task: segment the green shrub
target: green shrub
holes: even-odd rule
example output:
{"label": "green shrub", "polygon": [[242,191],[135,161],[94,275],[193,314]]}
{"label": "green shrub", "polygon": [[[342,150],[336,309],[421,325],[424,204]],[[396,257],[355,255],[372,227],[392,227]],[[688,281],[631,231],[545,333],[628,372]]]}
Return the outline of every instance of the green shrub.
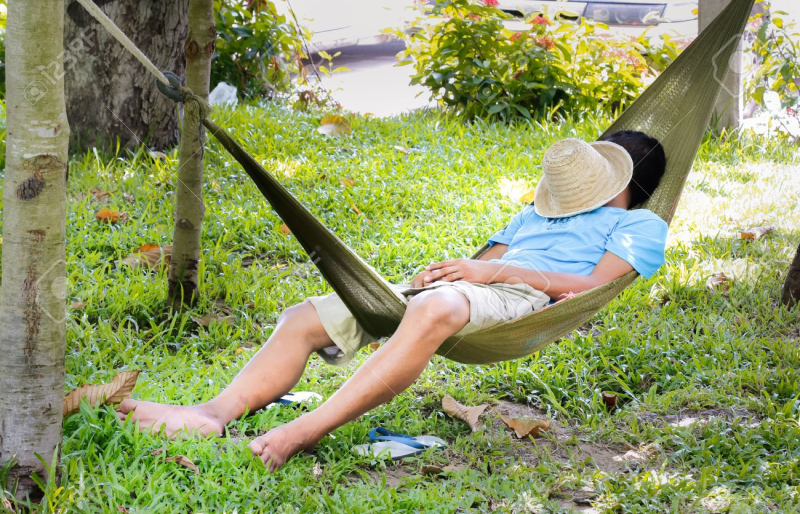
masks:
{"label": "green shrub", "polygon": [[[213,58],[211,77],[212,88],[220,82],[225,81],[237,87],[241,97],[272,97],[275,93],[290,90],[292,79],[302,68],[301,58],[305,57],[302,44],[304,34],[284,15],[278,13],[273,2],[263,1],[248,7],[249,2],[241,0],[215,0],[215,13],[218,35],[216,52]],[[299,73],[300,81],[304,76]]]}
{"label": "green shrub", "polygon": [[545,16],[530,17],[526,30],[513,31],[506,28],[503,22],[510,17],[495,7],[492,1],[478,3],[468,0],[436,0],[432,8],[432,16],[440,18],[441,23],[427,23],[417,32],[407,38],[407,48],[400,57],[411,57],[416,72],[411,83],[426,86],[439,103],[468,117],[526,118],[548,116],[559,110],[615,110],[626,106],[640,94],[658,71],[666,67],[678,53],[676,45],[667,39],[653,45],[645,34],[634,41],[597,33],[596,29],[608,27],[584,19],[579,23],[554,23]]}
{"label": "green shrub", "polygon": [[748,25],[749,38],[751,42],[752,61],[750,73],[746,81],[745,88],[748,99],[760,105],[764,104],[764,96],[769,90],[777,93],[783,108],[797,110],[800,100],[798,93],[798,82],[800,75],[800,37],[794,23],[786,23],[782,17],[785,13],[778,11],[772,13],[769,17],[759,14],[755,15]]}

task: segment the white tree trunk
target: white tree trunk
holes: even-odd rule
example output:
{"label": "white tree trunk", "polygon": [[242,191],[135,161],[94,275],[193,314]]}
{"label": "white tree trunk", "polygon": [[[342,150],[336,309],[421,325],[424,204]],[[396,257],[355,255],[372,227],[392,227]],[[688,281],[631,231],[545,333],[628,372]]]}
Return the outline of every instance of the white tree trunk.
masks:
{"label": "white tree trunk", "polygon": [[66,288],[65,269],[65,238],[66,180],[69,128],[66,114],[63,75],[63,42],[64,0],[9,0],[8,7],[6,50],[7,64],[7,138],[5,182],[3,192],[2,286],[0,292],[0,463],[15,458],[18,463],[11,473],[13,479],[20,478],[18,496],[37,492],[29,476],[32,471],[46,477],[35,452],[49,462],[62,438],[62,400],[64,395],[65,309]]}
{"label": "white tree trunk", "polygon": [[[202,141],[204,130],[191,106],[186,105],[180,148],[180,162],[177,174],[175,222],[173,238],[173,253],[169,273],[169,296],[174,306],[194,303],[197,298],[198,267],[201,253],[200,239],[205,208],[203,201],[203,156]],[[213,9],[213,0],[189,0],[189,32],[185,46],[186,68],[186,85],[197,95],[207,100],[209,93],[211,58],[214,54],[216,34]]]}

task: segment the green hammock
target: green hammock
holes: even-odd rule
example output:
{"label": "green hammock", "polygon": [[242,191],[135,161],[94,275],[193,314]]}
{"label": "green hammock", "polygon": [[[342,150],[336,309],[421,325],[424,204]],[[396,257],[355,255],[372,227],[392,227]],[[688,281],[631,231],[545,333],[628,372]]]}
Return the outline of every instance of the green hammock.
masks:
{"label": "green hammock", "polygon": [[[681,191],[710,121],[729,60],[743,31],[753,5],[753,0],[733,0],[730,4],[620,118],[607,130],[607,134],[626,129],[642,131],[658,139],[664,147],[668,162],[665,176],[652,197],[643,205],[669,222],[673,216]],[[207,119],[205,126],[243,167],[268,201],[288,226],[331,286],[338,294],[365,330],[375,337],[389,336],[396,330],[407,306],[385,280],[317,219],[271,175],[222,129]],[[502,323],[461,338],[449,338],[436,353],[461,363],[482,364],[515,359],[529,355],[569,333],[591,318],[637,277],[636,272],[631,272],[617,280],[561,301],[519,319]],[[473,257],[479,257],[485,250],[485,246]]]}
{"label": "green hammock", "polygon": [[[671,220],[682,189],[710,121],[731,55],[737,47],[755,0],[732,0],[728,6],[648,89],[605,133],[611,133],[625,129],[642,131],[658,139],[663,144],[668,161],[666,173],[658,189],[644,205],[667,221]],[[200,120],[242,166],[295,236],[326,279],[366,331],[376,337],[389,336],[397,329],[407,306],[385,280],[318,220],[271,175],[222,129],[206,118],[207,110],[190,91],[180,87],[179,78],[162,74],[91,0],[78,0],[100,23],[158,79],[161,91],[177,101],[192,100],[194,105],[185,112],[184,126],[198,126]],[[437,350],[440,355],[462,363],[482,364],[515,359],[529,355],[567,334],[588,320],[630,284],[638,276],[634,271],[617,280],[558,302],[532,314],[485,329],[460,339],[450,338]],[[488,247],[484,246],[474,257],[480,256]]]}

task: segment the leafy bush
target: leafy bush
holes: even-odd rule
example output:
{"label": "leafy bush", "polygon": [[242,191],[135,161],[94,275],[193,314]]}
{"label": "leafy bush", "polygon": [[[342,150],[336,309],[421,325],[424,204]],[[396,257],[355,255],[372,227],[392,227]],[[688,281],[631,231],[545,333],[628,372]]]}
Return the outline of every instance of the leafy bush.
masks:
{"label": "leafy bush", "polygon": [[266,0],[258,2],[247,2],[243,0],[215,0],[215,13],[218,35],[216,52],[213,58],[211,77],[212,88],[220,82],[225,81],[237,87],[242,97],[271,97],[276,93],[290,89],[292,78],[295,74],[303,80],[301,59],[305,56],[302,44],[304,35],[285,15],[278,13],[273,2]]}
{"label": "leafy bush", "polygon": [[749,38],[751,42],[752,60],[750,64],[750,73],[746,81],[745,88],[748,99],[763,106],[765,94],[770,91],[777,93],[782,108],[796,111],[800,102],[798,94],[798,82],[800,74],[800,37],[793,23],[786,23],[782,17],[785,13],[778,11],[768,16],[757,14],[751,20],[748,26]]}
{"label": "leafy bush", "polygon": [[634,41],[597,33],[597,28],[608,28],[602,24],[583,19],[580,23],[554,23],[545,16],[530,17],[525,30],[511,31],[503,23],[510,17],[495,7],[496,2],[489,0],[479,3],[468,0],[436,0],[430,9],[442,22],[424,24],[422,29],[407,38],[407,49],[400,57],[411,57],[416,72],[411,83],[425,85],[439,103],[468,117],[530,118],[550,115],[559,110],[614,110],[624,107],[638,96],[658,71],[666,67],[678,53],[677,45],[667,39],[656,45],[644,35]]}

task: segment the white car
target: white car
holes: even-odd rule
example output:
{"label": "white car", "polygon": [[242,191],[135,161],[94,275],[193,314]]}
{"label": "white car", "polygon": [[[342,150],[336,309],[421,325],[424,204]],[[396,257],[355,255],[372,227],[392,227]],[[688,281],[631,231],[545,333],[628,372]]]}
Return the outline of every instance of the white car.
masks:
{"label": "white car", "polygon": [[413,22],[422,13],[413,0],[275,0],[276,9],[291,19],[290,8],[301,24],[312,32],[311,44],[315,50],[324,50],[352,45],[377,43],[394,39],[382,33],[386,28],[402,28]]}
{"label": "white car", "polygon": [[[498,0],[498,8],[516,17],[523,18],[539,13],[545,13],[550,17],[555,19],[578,20],[582,17],[607,24],[612,32],[634,36],[638,36],[647,28],[649,34],[656,35],[664,33],[683,38],[695,38],[698,32],[698,0],[621,0],[599,1],[549,0]],[[513,20],[508,27],[514,29]]]}

